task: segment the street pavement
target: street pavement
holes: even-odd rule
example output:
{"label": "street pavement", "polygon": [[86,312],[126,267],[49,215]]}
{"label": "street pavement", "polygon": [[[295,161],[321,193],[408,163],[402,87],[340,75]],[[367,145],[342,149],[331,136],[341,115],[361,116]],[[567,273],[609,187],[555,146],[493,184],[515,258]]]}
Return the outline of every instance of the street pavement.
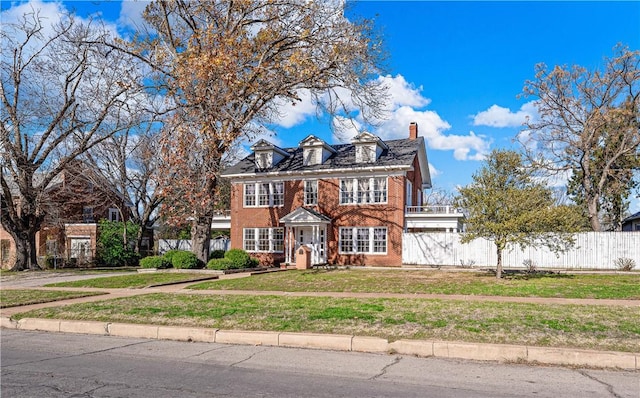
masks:
{"label": "street pavement", "polygon": [[227,345],[212,343],[193,343],[71,334],[62,334],[3,329],[1,335],[1,382],[0,392],[2,397],[129,397],[133,398],[190,397],[417,397],[522,397],[639,398],[640,380],[638,372],[576,369],[427,358],[398,355],[360,353],[242,345]]}

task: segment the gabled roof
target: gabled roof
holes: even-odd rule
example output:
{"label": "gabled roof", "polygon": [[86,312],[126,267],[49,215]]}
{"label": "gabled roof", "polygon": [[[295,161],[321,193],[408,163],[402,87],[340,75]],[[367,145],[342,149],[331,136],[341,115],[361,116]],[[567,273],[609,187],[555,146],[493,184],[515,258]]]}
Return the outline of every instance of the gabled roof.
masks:
{"label": "gabled roof", "polygon": [[329,152],[336,153],[336,150],[330,145],[321,139],[312,135],[310,135],[301,140],[299,144],[300,147],[319,146],[323,147],[323,148],[328,150]]}
{"label": "gabled roof", "polygon": [[356,150],[354,144],[346,144],[330,145],[336,152],[321,164],[303,165],[303,147],[288,148],[284,149],[289,155],[277,164],[267,169],[257,169],[255,163],[255,155],[251,154],[233,166],[226,169],[221,175],[227,177],[246,177],[275,173],[301,174],[309,172],[328,172],[334,170],[369,170],[376,167],[383,168],[410,169],[413,165],[414,160],[418,155],[424,187],[430,187],[430,177],[427,160],[424,138],[420,137],[414,139],[402,139],[385,141],[386,147],[374,163],[355,163],[355,154]]}
{"label": "gabled roof", "polygon": [[352,142],[356,144],[361,143],[374,143],[378,145],[382,148],[384,149],[388,149],[388,146],[377,136],[373,134],[366,132],[362,132],[353,138]]}
{"label": "gabled roof", "polygon": [[626,218],[621,222],[623,223],[630,222],[635,220],[640,219],[640,212],[637,212]]}
{"label": "gabled roof", "polygon": [[258,141],[250,147],[251,150],[255,152],[255,151],[266,150],[273,150],[283,155],[283,156],[287,156],[288,154],[286,151],[279,147],[266,140],[262,139]]}
{"label": "gabled roof", "polygon": [[330,218],[324,215],[309,208],[302,207],[298,207],[298,208],[280,219],[280,223],[291,224],[315,224],[322,223],[324,224],[332,222]]}

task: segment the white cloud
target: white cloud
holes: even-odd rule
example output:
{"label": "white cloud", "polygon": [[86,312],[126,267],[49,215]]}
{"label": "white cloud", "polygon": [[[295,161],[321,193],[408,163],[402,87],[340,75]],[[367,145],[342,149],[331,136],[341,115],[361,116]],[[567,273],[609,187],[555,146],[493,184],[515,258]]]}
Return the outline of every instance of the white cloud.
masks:
{"label": "white cloud", "polygon": [[415,122],[419,125],[418,135],[425,137],[429,150],[452,150],[455,160],[483,160],[488,152],[491,141],[485,137],[471,132],[467,135],[453,135],[444,133],[452,127],[449,123],[442,119],[436,112],[428,110],[419,111],[407,106],[403,106],[395,110],[390,118],[374,132],[384,140],[407,138],[409,133],[409,122]]}
{"label": "white cloud", "polygon": [[280,99],[276,101],[277,105],[276,108],[279,114],[279,117],[275,124],[282,127],[289,128],[305,122],[309,116],[315,115],[316,111],[316,106],[313,101],[309,90],[299,90],[297,94],[301,100],[293,102],[289,100]]}
{"label": "white cloud", "polygon": [[429,166],[430,175],[433,179],[434,178],[442,174],[443,173],[439,170],[429,162],[428,166]]}
{"label": "white cloud", "polygon": [[334,142],[349,142],[357,135],[363,131],[363,127],[361,123],[356,120],[340,116],[335,116],[332,121],[334,133],[332,137]]}
{"label": "white cloud", "polygon": [[145,8],[151,1],[145,0],[125,0],[121,2],[121,9],[118,21],[117,21],[119,25],[130,28],[142,27],[146,24],[142,17],[142,14]]}
{"label": "white cloud", "polygon": [[485,126],[502,128],[503,127],[519,127],[523,125],[527,119],[535,119],[537,114],[534,101],[526,103],[517,112],[513,112],[509,109],[494,104],[488,109],[473,116],[473,124],[476,126]]}
{"label": "white cloud", "polygon": [[388,75],[378,77],[377,81],[385,85],[388,89],[389,98],[388,111],[394,111],[394,110],[404,106],[419,108],[426,106],[431,102],[430,99],[426,98],[421,94],[423,87],[421,86],[417,88],[407,82],[402,75],[399,74],[394,77]]}

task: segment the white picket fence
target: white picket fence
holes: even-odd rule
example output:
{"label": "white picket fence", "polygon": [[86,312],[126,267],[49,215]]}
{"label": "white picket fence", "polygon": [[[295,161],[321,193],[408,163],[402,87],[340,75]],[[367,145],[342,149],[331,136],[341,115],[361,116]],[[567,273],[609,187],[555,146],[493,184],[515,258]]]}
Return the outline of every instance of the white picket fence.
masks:
{"label": "white picket fence", "polygon": [[[169,250],[185,250],[190,251],[192,247],[192,243],[191,240],[180,240],[162,239],[158,241],[158,252],[162,254]],[[226,238],[218,238],[216,239],[211,239],[210,244],[210,251],[221,250],[228,251],[230,247],[230,239]]]}
{"label": "white picket fence", "polygon": [[[613,270],[617,269],[614,261],[619,258],[629,258],[635,260],[636,270],[640,269],[640,232],[590,232],[575,234],[576,246],[569,251],[556,255],[545,247],[529,247],[523,251],[518,246],[510,247],[503,252],[503,263],[506,268],[524,268],[524,262],[530,260],[539,269],[590,269]],[[403,263],[409,265],[452,266],[495,266],[497,262],[496,251],[494,243],[485,239],[478,239],[466,244],[460,243],[460,233],[403,233],[402,244],[402,255]]]}

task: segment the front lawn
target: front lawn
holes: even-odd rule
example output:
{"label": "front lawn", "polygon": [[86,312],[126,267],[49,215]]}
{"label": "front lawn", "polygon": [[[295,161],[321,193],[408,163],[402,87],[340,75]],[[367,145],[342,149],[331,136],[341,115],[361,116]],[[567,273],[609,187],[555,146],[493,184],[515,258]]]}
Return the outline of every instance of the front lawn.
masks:
{"label": "front lawn", "polygon": [[194,273],[154,272],[156,273],[141,273],[111,277],[105,277],[67,282],[62,282],[45,285],[47,287],[68,287],[91,288],[142,288],[157,285],[187,282],[192,281],[198,281],[206,279],[214,279],[218,277],[216,276]]}
{"label": "front lawn", "polygon": [[43,303],[62,300],[99,295],[105,294],[98,292],[86,292],[64,291],[52,291],[34,290],[22,289],[10,290],[2,289],[0,292],[0,308],[4,308],[18,306]]}
{"label": "front lawn", "polygon": [[361,336],[375,336],[390,339],[427,339],[489,343],[498,343],[640,352],[640,307],[572,305],[553,305],[416,299],[300,297],[233,295],[149,294],[138,296],[36,310],[18,315],[22,317],[85,320],[217,328],[226,329],[351,334]]}
{"label": "front lawn", "polygon": [[516,275],[497,281],[494,275],[487,272],[449,272],[433,270],[420,271],[400,270],[337,270],[296,270],[258,275],[248,278],[223,280],[198,284],[188,287],[192,289],[234,290],[284,291],[293,292],[355,292],[378,293],[416,293],[536,297],[615,299],[640,299],[640,275],[574,274],[554,274]]}

